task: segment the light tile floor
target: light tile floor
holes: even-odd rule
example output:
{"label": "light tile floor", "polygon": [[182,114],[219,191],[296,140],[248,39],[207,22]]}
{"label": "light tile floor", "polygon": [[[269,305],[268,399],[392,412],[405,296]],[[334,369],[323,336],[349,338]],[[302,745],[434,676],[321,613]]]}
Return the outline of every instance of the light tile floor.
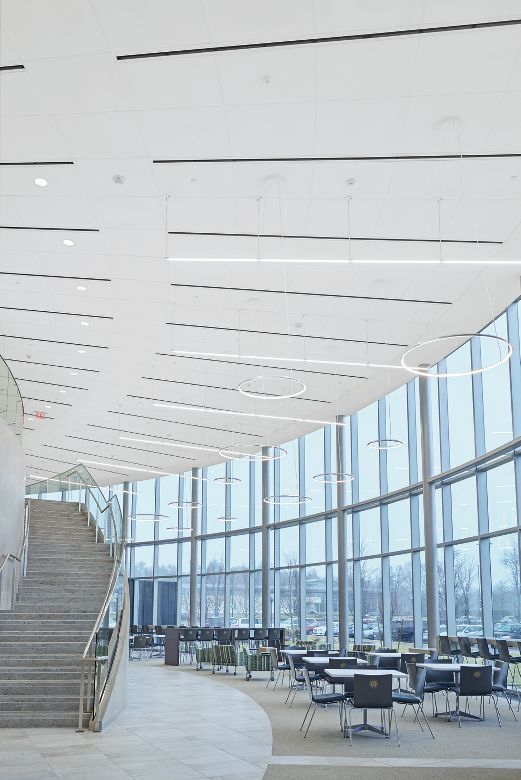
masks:
{"label": "light tile floor", "polygon": [[146,662],[134,661],[129,666],[129,696],[127,708],[117,721],[100,734],[89,733],[77,734],[71,729],[5,729],[0,731],[0,780],[44,780],[62,778],[73,780],[122,780],[150,778],[156,780],[258,780],[262,778],[271,755],[272,738],[270,722],[263,709],[245,694],[206,676],[187,675],[157,661]]}

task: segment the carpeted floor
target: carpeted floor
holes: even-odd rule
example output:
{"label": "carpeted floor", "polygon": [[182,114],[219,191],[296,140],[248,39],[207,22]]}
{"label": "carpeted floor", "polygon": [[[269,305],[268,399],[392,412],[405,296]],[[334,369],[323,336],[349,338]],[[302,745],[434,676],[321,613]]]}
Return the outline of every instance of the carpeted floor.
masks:
{"label": "carpeted floor", "polygon": [[[357,780],[373,779],[380,780],[419,778],[426,780],[444,775],[455,780],[475,778],[500,778],[521,780],[521,767],[501,768],[501,761],[514,759],[521,762],[521,713],[516,724],[504,700],[499,705],[502,718],[502,728],[498,727],[493,705],[486,705],[486,722],[464,721],[461,730],[456,722],[446,722],[444,718],[432,718],[430,698],[424,706],[436,739],[432,739],[427,730],[421,731],[409,709],[403,718],[398,717],[402,747],[398,747],[394,737],[390,740],[366,732],[353,737],[353,745],[343,738],[339,730],[338,711],[336,707],[318,709],[307,738],[303,738],[299,730],[308,702],[306,692],[299,692],[291,709],[285,703],[287,689],[266,688],[267,677],[265,673],[254,673],[253,679],[247,683],[243,674],[215,673],[180,667],[189,674],[210,676],[215,682],[238,688],[253,698],[267,713],[271,722],[273,734],[273,756],[304,757],[314,758],[315,766],[295,765],[270,765],[264,780],[325,780],[356,775]],[[442,760],[463,762],[462,766],[428,767],[429,762]],[[407,768],[395,766],[403,759],[417,759],[420,766]],[[498,767],[480,768],[475,759],[498,761]],[[367,767],[367,758],[389,762],[389,766]],[[348,766],[329,766],[327,758],[347,760]],[[317,765],[317,757],[324,757],[324,766]],[[443,708],[443,697],[439,696],[439,705]],[[477,702],[473,702],[471,711],[477,709]],[[368,721],[380,719],[373,715]]]}

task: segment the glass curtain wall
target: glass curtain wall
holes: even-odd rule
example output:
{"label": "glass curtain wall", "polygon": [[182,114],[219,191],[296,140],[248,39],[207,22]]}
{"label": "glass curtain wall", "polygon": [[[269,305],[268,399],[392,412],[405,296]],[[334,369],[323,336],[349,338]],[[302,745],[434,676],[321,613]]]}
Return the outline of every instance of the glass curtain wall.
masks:
{"label": "glass curtain wall", "polygon": [[[346,523],[349,638],[416,643],[426,640],[426,611],[418,379],[414,379],[346,419],[338,430],[332,424],[282,445],[288,455],[270,463],[268,495],[281,499],[281,505],[270,506],[270,612],[272,625],[284,627],[293,639],[315,636],[334,645],[338,634],[338,579],[337,520]],[[520,304],[516,303],[483,332],[507,338],[514,348],[511,361],[488,373],[430,380],[439,585],[441,632],[521,637],[520,531],[518,505],[521,498],[521,419]],[[191,500],[194,481],[203,507],[196,514],[197,615],[203,625],[255,626],[261,623],[261,557],[262,464],[240,461],[134,484],[131,489],[132,536],[130,559],[134,598],[133,622],[186,624],[189,619],[191,510],[183,509],[183,501]],[[474,337],[435,367],[439,374],[475,369],[497,360],[497,342]],[[354,481],[345,485],[343,508],[338,515],[336,485],[324,483],[323,474],[337,471],[337,433],[344,455],[345,470],[354,473]],[[378,441],[388,437],[398,441],[393,449],[378,449]],[[167,516],[154,523],[139,516],[153,513]]]}

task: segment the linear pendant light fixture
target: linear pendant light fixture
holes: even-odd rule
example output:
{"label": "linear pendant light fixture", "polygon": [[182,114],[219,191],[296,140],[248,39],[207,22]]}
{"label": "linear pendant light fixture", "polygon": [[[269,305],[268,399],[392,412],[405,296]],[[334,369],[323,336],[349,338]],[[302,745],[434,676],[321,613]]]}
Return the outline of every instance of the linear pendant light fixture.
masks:
{"label": "linear pendant light fixture", "polygon": [[295,257],[275,258],[261,258],[253,257],[245,258],[189,257],[167,257],[168,261],[176,263],[235,263],[258,264],[321,264],[368,265],[414,265],[418,266],[445,265],[521,265],[521,260],[485,259],[400,259],[380,258],[348,259],[344,257],[340,258],[299,258]]}
{"label": "linear pendant light fixture", "polygon": [[225,353],[174,349],[169,353],[172,355],[199,357],[206,357],[225,358],[241,360],[242,359],[260,361],[273,361],[289,363],[302,364],[332,365],[370,368],[379,368],[405,370],[410,370],[399,364],[385,364],[361,361],[345,361],[304,358],[251,355],[246,355],[238,353]]}
{"label": "linear pendant light fixture", "polygon": [[157,408],[174,409],[178,411],[184,411],[200,413],[206,413],[227,415],[244,417],[252,419],[263,419],[305,423],[321,425],[329,425],[337,427],[346,427],[349,423],[342,423],[331,420],[313,419],[276,415],[259,414],[259,413],[237,411],[195,406],[181,404],[157,402],[153,402],[152,405]]}

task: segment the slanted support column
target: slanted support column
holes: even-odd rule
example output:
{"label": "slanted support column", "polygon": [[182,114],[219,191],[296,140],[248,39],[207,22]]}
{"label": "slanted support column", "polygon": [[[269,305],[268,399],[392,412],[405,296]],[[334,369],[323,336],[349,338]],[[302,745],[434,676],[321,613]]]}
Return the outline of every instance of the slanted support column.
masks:
{"label": "slanted support column", "polygon": [[[345,516],[342,508],[345,503],[344,482],[337,482],[337,527],[338,559],[338,603],[339,625],[339,649],[348,649],[349,637],[348,591],[347,574],[347,553]],[[341,474],[345,473],[344,443],[343,428],[338,424],[335,429],[337,457],[337,471]],[[336,422],[342,422],[342,418],[337,415]]]}
{"label": "slanted support column", "polygon": [[432,432],[430,406],[430,382],[438,380],[420,376],[419,381],[420,422],[421,430],[422,472],[425,554],[426,595],[428,639],[428,647],[437,647],[437,638],[439,634],[438,565],[434,489],[429,481],[432,476],[433,466],[432,443]]}
{"label": "slanted support column", "polygon": [[[269,519],[269,506],[264,500],[269,494],[269,468],[272,461],[266,460],[262,460],[262,512],[261,517],[262,521],[261,530],[262,559],[261,578],[262,602],[262,627],[271,627],[270,591],[269,574],[270,576],[269,563],[270,559],[269,542],[269,531],[268,527]],[[267,447],[262,449],[263,454],[267,455],[269,451]]]}

